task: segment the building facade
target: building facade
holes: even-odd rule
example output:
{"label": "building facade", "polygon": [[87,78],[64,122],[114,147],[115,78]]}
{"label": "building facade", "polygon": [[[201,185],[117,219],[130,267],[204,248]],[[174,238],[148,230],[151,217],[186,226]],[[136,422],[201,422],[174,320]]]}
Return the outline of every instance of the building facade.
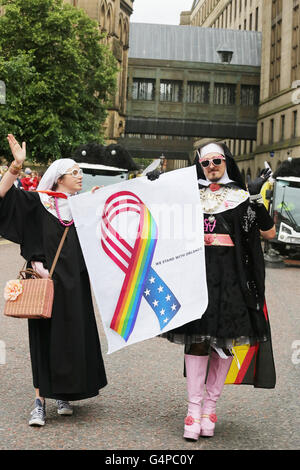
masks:
{"label": "building facade", "polygon": [[[122,142],[134,157],[159,157],[162,153],[167,159],[167,168],[171,170],[190,164],[194,158],[194,142],[201,137],[211,136],[221,138],[229,136],[233,139],[237,137],[251,150],[256,136],[259,95],[261,42],[261,32],[227,31],[170,25],[140,24],[131,23],[130,38],[127,114],[125,135]],[[230,44],[233,54],[230,64],[222,62],[222,58],[217,51],[224,42]],[[150,40],[155,36],[155,41]]]}
{"label": "building facade", "polygon": [[105,134],[107,143],[116,142],[125,130],[126,106],[126,94],[127,86],[128,64],[129,34],[129,27],[130,17],[133,11],[133,6],[134,0],[64,0],[65,2],[84,10],[90,18],[98,22],[100,30],[106,34],[105,42],[108,44],[118,62],[119,70],[117,80],[117,92],[112,98],[112,105],[109,110],[107,119],[105,123]]}
{"label": "building facade", "polygon": [[249,30],[262,31],[261,75],[260,80],[260,100],[257,124],[257,138],[251,150],[240,142],[227,139],[227,143],[234,152],[240,167],[243,171],[255,177],[264,166],[264,161],[268,161],[274,171],[281,162],[289,157],[300,157],[300,11],[300,0],[194,0],[191,11],[181,13],[181,24],[215,28]]}
{"label": "building facade", "polygon": [[181,13],[181,24],[189,24],[194,26],[211,27],[230,29],[249,30],[262,31],[262,0],[194,0],[191,11]]}

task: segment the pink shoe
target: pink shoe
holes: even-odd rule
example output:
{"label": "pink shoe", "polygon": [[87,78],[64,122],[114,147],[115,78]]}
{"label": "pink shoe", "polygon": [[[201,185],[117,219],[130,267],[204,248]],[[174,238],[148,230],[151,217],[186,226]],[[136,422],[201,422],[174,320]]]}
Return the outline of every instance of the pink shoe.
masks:
{"label": "pink shoe", "polygon": [[201,430],[201,404],[204,393],[204,387],[208,361],[208,356],[199,356],[189,355],[185,354],[185,360],[187,381],[188,401],[188,413],[185,419],[184,433],[183,437],[187,439],[198,440]]}
{"label": "pink shoe", "polygon": [[202,422],[201,429],[201,436],[206,437],[212,437],[214,434],[215,424],[217,421],[217,415],[214,413],[206,414],[206,413],[201,415],[201,424]]}
{"label": "pink shoe", "polygon": [[231,357],[224,359],[220,358],[217,353],[213,352],[211,356],[209,370],[206,385],[207,394],[204,400],[201,421],[201,436],[210,437],[214,436],[215,423],[217,422],[216,409],[216,403],[222,392],[225,381],[227,375],[232,361]]}

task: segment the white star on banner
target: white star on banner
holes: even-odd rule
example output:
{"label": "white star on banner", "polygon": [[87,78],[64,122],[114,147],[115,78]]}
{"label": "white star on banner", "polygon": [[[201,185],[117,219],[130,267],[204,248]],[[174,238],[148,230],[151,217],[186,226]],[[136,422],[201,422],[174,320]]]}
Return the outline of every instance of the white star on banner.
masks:
{"label": "white star on banner", "polygon": [[151,269],[147,277],[146,284],[145,282],[143,293],[145,299],[157,317],[160,325],[161,329],[165,328],[178,312],[181,306],[177,299],[173,293],[170,289],[158,275]]}

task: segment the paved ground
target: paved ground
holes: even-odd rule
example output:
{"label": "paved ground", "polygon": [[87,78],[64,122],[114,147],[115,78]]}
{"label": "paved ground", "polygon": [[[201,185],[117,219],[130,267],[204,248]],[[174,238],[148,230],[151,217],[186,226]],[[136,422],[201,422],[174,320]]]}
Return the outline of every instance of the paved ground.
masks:
{"label": "paved ground", "polygon": [[[214,439],[201,439],[196,443],[186,442],[182,437],[183,421],[186,411],[186,384],[182,375],[183,353],[181,346],[173,345],[162,339],[156,338],[124,349],[110,355],[106,354],[107,347],[100,320],[98,324],[109,383],[97,398],[75,403],[75,414],[71,417],[57,417],[53,400],[47,401],[47,426],[41,429],[30,428],[27,423],[33,403],[33,395],[26,320],[10,319],[3,316],[3,294],[0,295],[0,339],[6,343],[6,365],[0,365],[0,449],[78,449],[172,450],[192,451],[205,450],[259,450],[300,449],[300,414],[299,391],[300,365],[292,362],[300,362],[300,268],[273,269],[267,268],[267,297],[272,329],[273,343],[277,372],[277,387],[273,390],[255,389],[249,386],[226,386],[218,406],[218,421]],[[6,281],[15,277],[22,264],[18,246],[0,240],[0,293],[3,289]],[[294,348],[298,340],[298,352]]]}

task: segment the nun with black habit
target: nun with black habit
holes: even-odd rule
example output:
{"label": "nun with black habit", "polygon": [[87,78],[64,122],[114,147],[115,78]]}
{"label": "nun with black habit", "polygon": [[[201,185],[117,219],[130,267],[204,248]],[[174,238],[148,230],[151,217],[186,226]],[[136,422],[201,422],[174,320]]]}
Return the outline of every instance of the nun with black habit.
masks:
{"label": "nun with black habit", "polygon": [[172,342],[185,345],[185,374],[187,381],[188,403],[188,412],[185,419],[184,434],[185,439],[198,440],[199,436],[213,437],[216,420],[216,403],[220,396],[233,359],[233,348],[240,345],[254,346],[257,353],[254,369],[246,374],[244,383],[250,384],[256,387],[271,388],[275,387],[275,371],[272,350],[270,329],[265,300],[265,270],[260,238],[270,239],[275,236],[274,223],[261,201],[260,192],[262,186],[271,174],[266,170],[246,187],[239,170],[227,146],[219,143],[210,143],[198,149],[195,164],[198,177],[199,193],[204,216],[204,237],[206,270],[208,293],[208,306],[201,318],[161,335]]}
{"label": "nun with black habit", "polygon": [[30,352],[34,387],[36,396],[35,405],[29,421],[29,425],[44,426],[46,417],[45,398],[55,399],[57,403],[57,413],[63,415],[70,415],[74,411],[69,402],[95,397],[107,382],[93,306],[88,274],[67,200],[82,189],[82,171],[73,159],[60,159],[51,164],[43,176],[36,191],[30,192],[20,190],[13,186],[26,157],[26,148],[25,143],[20,146],[12,134],[8,134],[8,140],[14,159],[0,183],[0,233],[2,237],[20,245],[21,255],[27,262],[27,267],[32,267],[43,277],[47,277],[65,228],[70,226],[53,275],[54,287],[54,301],[51,319],[33,319],[28,321]]}

